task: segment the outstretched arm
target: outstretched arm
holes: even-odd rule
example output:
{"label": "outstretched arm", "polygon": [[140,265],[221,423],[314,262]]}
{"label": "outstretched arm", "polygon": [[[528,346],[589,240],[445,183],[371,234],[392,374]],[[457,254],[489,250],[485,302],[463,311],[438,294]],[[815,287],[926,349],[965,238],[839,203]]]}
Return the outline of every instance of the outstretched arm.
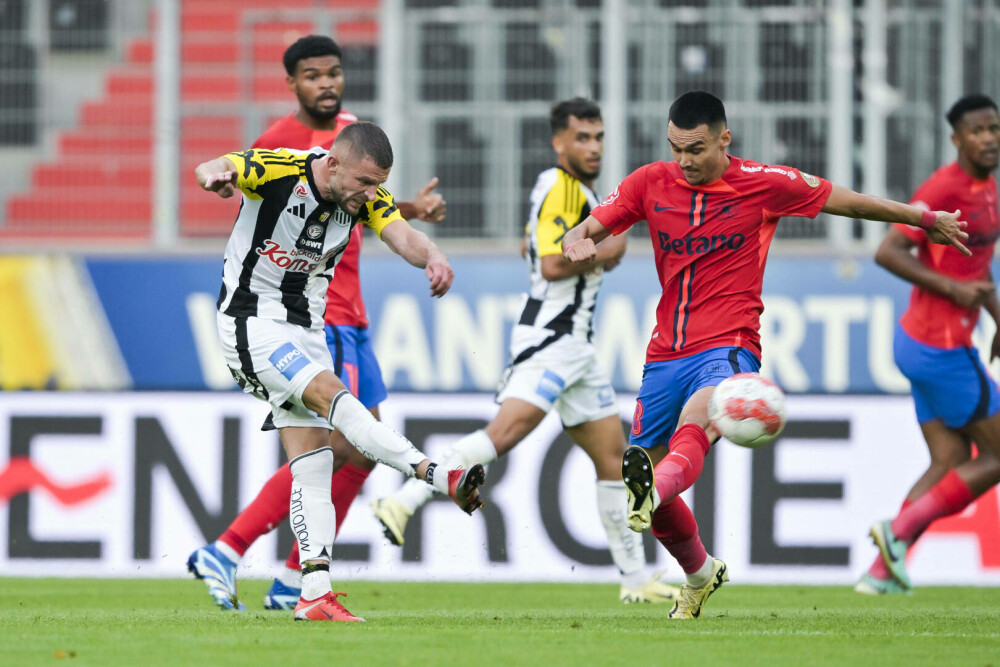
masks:
{"label": "outstretched arm", "polygon": [[967,224],[959,220],[960,212],[931,211],[886,199],[858,193],[843,187],[834,185],[822,212],[848,217],[888,222],[899,222],[924,228],[932,242],[945,245],[952,245],[968,257],[971,253],[961,242],[968,239],[968,234],[962,230]]}
{"label": "outstretched arm", "polygon": [[226,157],[220,157],[198,165],[194,171],[199,184],[206,191],[216,192],[222,198],[228,198],[233,196],[236,190],[237,172],[235,164]]}
{"label": "outstretched arm", "polygon": [[413,201],[407,202],[395,202],[401,214],[406,220],[419,219],[426,222],[438,223],[444,220],[446,213],[446,202],[441,194],[433,191],[439,183],[439,179],[435,177],[419,191]]}
{"label": "outstretched arm", "polygon": [[427,235],[413,228],[404,220],[395,220],[382,229],[381,238],[391,250],[402,257],[413,266],[425,269],[425,273],[430,283],[430,296],[439,297],[448,292],[453,280],[453,273],[446,257]]}
{"label": "outstretched arm", "polygon": [[597,258],[596,244],[608,237],[611,233],[598,219],[591,215],[582,222],[567,232],[563,239],[563,256],[572,263],[593,263]]}

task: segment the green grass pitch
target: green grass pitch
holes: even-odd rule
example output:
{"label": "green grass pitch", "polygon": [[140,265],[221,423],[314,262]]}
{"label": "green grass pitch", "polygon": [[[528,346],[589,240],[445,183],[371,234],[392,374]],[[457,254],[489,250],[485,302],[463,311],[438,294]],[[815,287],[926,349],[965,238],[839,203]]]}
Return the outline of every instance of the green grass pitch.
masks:
{"label": "green grass pitch", "polygon": [[616,585],[523,584],[453,584],[350,582],[334,588],[350,593],[344,605],[369,621],[363,624],[294,623],[289,612],[265,612],[260,604],[269,582],[241,581],[241,596],[249,610],[244,613],[225,613],[213,607],[201,583],[193,580],[85,580],[0,578],[0,665],[409,665],[416,666],[623,665],[634,667],[649,665],[971,665],[1000,667],[1000,588],[919,588],[913,596],[872,598],[855,594],[847,587],[749,586],[728,583],[711,598],[698,621],[669,621],[663,606],[618,604]]}

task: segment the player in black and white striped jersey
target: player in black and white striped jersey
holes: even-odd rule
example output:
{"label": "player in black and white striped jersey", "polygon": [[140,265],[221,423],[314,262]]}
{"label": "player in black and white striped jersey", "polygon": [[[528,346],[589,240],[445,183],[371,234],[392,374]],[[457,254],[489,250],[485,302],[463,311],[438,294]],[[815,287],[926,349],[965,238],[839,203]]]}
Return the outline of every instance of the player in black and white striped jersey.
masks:
{"label": "player in black and white striped jersey", "polygon": [[376,420],[335,375],[322,326],[326,291],[355,224],[367,224],[389,248],[417,267],[426,269],[432,296],[442,296],[450,287],[453,275],[446,257],[426,235],[410,227],[398,212],[391,194],[382,187],[392,167],[392,149],[383,131],[373,123],[356,122],[343,129],[329,151],[254,150],[229,154],[197,166],[198,184],[224,198],[242,192],[241,208],[226,250],[218,312],[219,331],[226,359],[235,379],[245,391],[269,403],[289,459],[293,480],[290,521],[297,538],[303,567],[302,595],[294,613],[296,620],[359,620],[338,603],[329,582],[330,553],[335,534],[335,513],[330,499],[333,453],[328,444],[328,430],[336,428],[364,455],[425,481],[450,496],[469,514],[481,505],[477,488],[486,478],[480,464],[461,470],[442,470],[404,438]]}

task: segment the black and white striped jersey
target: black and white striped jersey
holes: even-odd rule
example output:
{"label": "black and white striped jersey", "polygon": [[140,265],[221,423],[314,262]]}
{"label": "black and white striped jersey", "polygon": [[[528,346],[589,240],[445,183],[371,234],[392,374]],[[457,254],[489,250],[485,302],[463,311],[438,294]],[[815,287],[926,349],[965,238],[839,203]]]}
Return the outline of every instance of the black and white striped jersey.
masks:
{"label": "black and white striped jersey", "polygon": [[558,166],[540,173],[530,196],[530,215],[526,228],[528,256],[530,267],[530,286],[525,305],[518,323],[512,332],[511,349],[514,364],[519,363],[566,335],[590,341],[593,313],[598,291],[603,279],[603,269],[597,268],[587,273],[557,281],[547,281],[541,275],[541,257],[562,253],[561,243],[566,232],[584,220],[598,203],[596,193]]}
{"label": "black and white striped jersey", "polygon": [[283,321],[309,328],[323,328],[325,295],[336,265],[350,241],[352,228],[359,222],[368,225],[378,236],[391,221],[402,220],[391,194],[379,187],[376,200],[369,203],[354,217],[321,197],[313,180],[311,162],[327,154],[321,147],[308,151],[255,149],[226,155],[238,171],[237,186],[242,193],[240,210],[225,252],[222,287],[217,307],[220,312],[233,317],[257,317]]}

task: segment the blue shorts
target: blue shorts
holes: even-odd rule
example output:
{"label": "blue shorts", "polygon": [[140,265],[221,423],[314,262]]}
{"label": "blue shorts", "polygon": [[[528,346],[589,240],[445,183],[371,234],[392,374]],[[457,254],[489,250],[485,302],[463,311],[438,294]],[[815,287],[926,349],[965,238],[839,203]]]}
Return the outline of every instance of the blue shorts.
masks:
{"label": "blue shorts", "polygon": [[368,330],[344,325],[326,325],[325,330],[327,343],[334,363],[334,370],[347,387],[366,408],[370,409],[382,403],[387,398],[387,392],[378,363],[368,336]]}
{"label": "blue shorts", "polygon": [[1000,395],[996,384],[988,374],[976,350],[970,347],[943,349],[921,343],[912,338],[897,324],[894,340],[894,356],[896,364],[911,384],[918,422],[922,424],[939,418],[949,428],[958,429],[996,414],[1000,408]]}
{"label": "blue shorts", "polygon": [[741,372],[759,372],[760,361],[754,354],[743,348],[721,347],[711,349],[680,359],[647,363],[644,368],[643,377],[637,402],[630,437],[630,444],[646,448],[667,444],[676,428],[683,407],[695,392],[705,387],[718,385],[722,380]]}

